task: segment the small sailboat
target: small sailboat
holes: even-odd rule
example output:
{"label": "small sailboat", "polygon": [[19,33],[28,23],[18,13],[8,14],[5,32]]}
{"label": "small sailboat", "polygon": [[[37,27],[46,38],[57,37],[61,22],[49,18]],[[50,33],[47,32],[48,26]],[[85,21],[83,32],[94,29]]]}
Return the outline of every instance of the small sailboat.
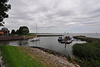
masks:
{"label": "small sailboat", "polygon": [[36,25],[36,37],[34,37],[30,40],[33,41],[39,41],[40,39],[41,38],[37,37],[37,23]]}
{"label": "small sailboat", "polygon": [[30,40],[32,41],[39,41],[41,39],[39,37],[35,37]]}

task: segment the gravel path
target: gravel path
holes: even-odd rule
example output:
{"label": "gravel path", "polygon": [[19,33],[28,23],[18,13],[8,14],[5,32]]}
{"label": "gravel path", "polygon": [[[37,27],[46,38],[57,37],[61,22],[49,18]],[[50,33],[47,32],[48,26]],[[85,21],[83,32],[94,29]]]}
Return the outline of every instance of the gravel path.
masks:
{"label": "gravel path", "polygon": [[52,62],[57,64],[58,67],[81,67],[79,65],[68,62],[67,58],[55,56],[55,55],[47,53],[48,52],[45,52],[42,50],[35,48],[24,47],[20,47],[22,50],[23,48],[28,51],[30,51],[28,52],[32,55],[31,56],[35,54],[36,55],[42,56],[42,57],[48,61],[48,60],[52,61]]}

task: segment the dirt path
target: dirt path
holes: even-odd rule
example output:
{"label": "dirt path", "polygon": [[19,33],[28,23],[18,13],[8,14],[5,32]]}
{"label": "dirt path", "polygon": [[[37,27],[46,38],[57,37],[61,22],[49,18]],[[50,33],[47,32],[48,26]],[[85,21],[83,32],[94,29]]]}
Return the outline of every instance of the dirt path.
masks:
{"label": "dirt path", "polygon": [[[18,47],[20,48],[26,52],[31,56],[34,58],[35,57],[39,57],[43,60],[43,62],[49,65],[49,64],[52,65],[52,64],[56,64],[57,67],[81,67],[79,65],[71,63],[69,63],[67,59],[63,57],[54,56],[53,54],[50,54],[39,49],[35,48],[23,47]],[[41,58],[41,57],[42,57],[43,58]]]}

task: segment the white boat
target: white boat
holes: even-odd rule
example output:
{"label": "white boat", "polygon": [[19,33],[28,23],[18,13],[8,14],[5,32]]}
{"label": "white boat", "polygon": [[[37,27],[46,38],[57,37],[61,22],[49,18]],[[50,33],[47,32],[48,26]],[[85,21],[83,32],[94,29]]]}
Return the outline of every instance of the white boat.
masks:
{"label": "white boat", "polygon": [[32,38],[31,41],[39,41],[41,39],[38,37],[34,37],[36,38]]}

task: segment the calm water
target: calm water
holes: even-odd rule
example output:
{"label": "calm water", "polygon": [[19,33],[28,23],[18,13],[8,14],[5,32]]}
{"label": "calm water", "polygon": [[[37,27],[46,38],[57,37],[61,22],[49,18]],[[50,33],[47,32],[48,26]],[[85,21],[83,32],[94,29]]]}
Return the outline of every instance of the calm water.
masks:
{"label": "calm water", "polygon": [[[30,40],[26,40],[12,41],[2,41],[1,40],[0,45],[8,45],[19,46],[19,45],[27,47],[30,46],[35,46],[42,47],[48,49],[50,49],[63,54],[68,55],[68,54],[73,57],[72,50],[72,46],[77,43],[87,43],[85,41],[75,40],[70,44],[65,44],[67,45],[59,43],[57,40],[58,40],[58,36],[53,36],[55,37],[40,37],[40,41],[31,42]],[[80,35],[84,35],[88,37],[91,37],[100,38],[100,33],[98,34],[93,33],[95,34],[89,34],[79,33],[81,34],[77,33],[79,34],[66,34],[70,36]]]}
{"label": "calm water", "polygon": [[15,41],[6,41],[2,42],[4,41],[0,42],[1,45],[8,45],[19,46],[19,45],[27,47],[30,46],[35,46],[42,47],[48,49],[50,49],[63,54],[67,55],[70,54],[68,55],[73,56],[72,51],[72,46],[77,43],[85,43],[85,41],[74,40],[71,44],[65,44],[67,45],[63,44],[62,44],[57,41],[58,37],[57,36],[55,37],[40,37],[40,41],[37,41],[33,42],[29,40],[25,40]]}

